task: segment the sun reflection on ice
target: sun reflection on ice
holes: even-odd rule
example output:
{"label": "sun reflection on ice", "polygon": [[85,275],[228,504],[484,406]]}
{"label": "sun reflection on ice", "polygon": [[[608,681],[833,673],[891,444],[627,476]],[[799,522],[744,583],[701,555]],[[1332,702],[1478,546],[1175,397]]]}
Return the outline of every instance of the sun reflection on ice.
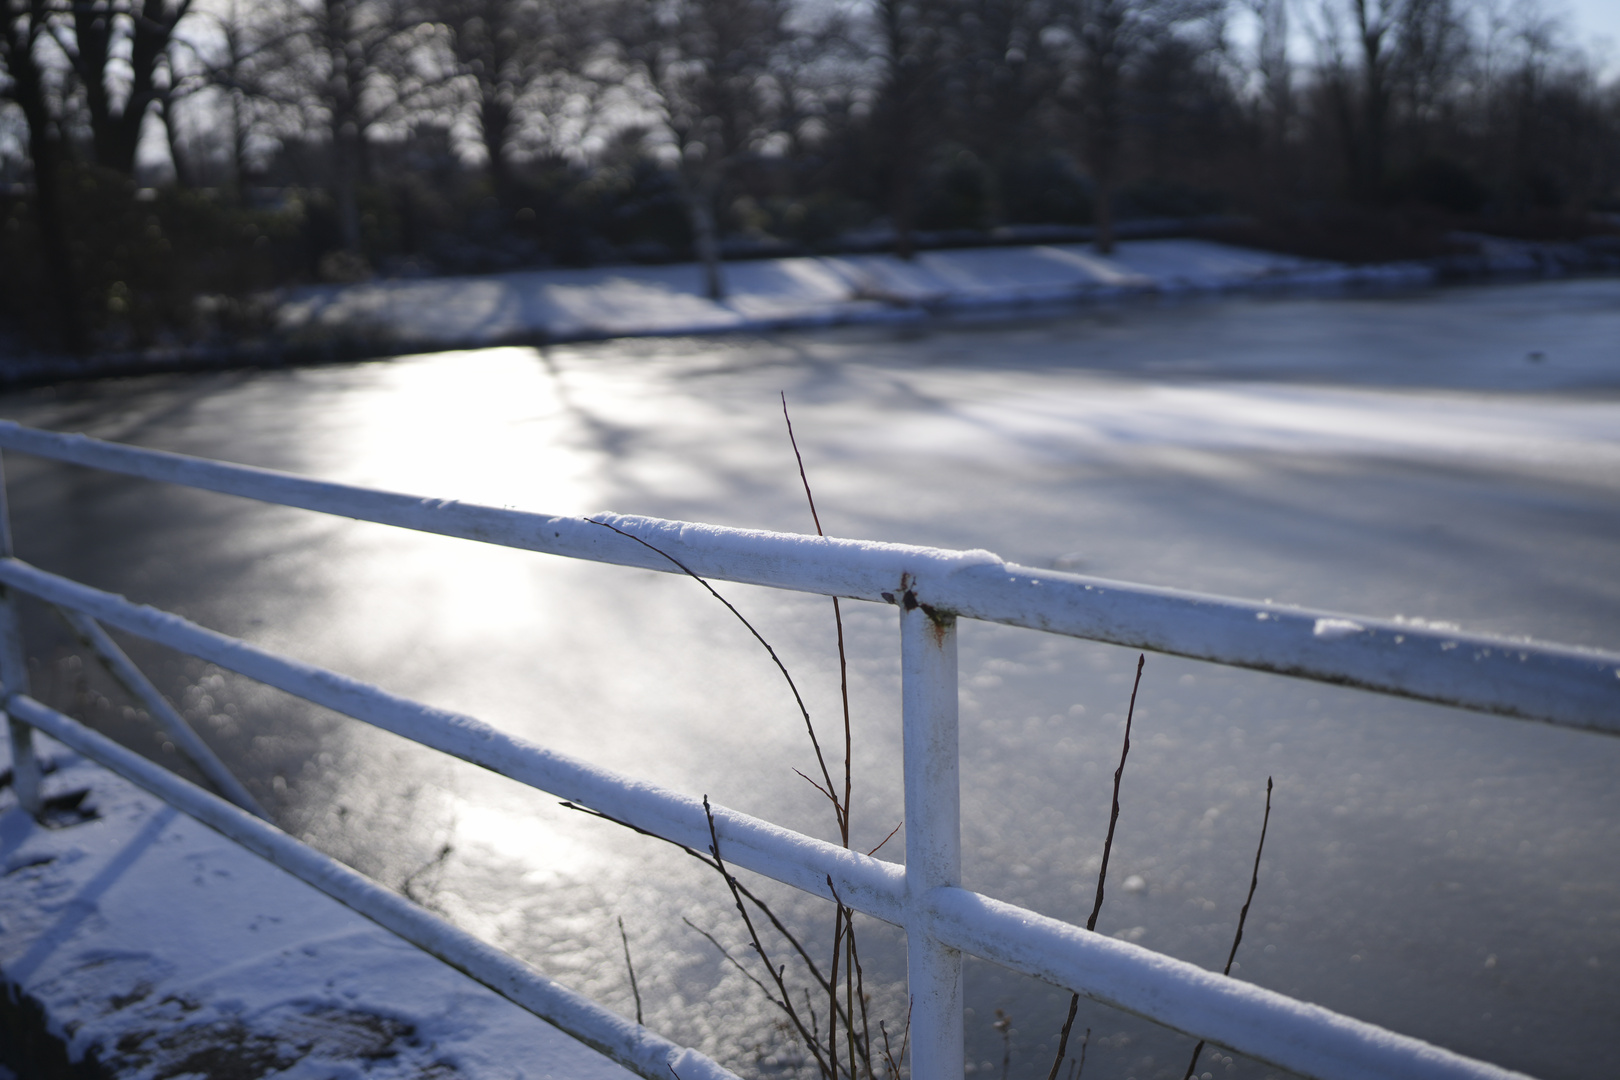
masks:
{"label": "sun reflection on ice", "polygon": [[519,864],[527,868],[526,882],[537,883],[537,879],[581,878],[603,863],[604,852],[600,845],[593,846],[557,827],[517,808],[495,805],[486,800],[455,798],[455,844],[459,847],[482,847],[502,861]]}
{"label": "sun reflection on ice", "polygon": [[552,513],[583,513],[595,509],[592,456],[580,453],[570,413],[560,395],[559,383],[535,348],[508,347],[395,359],[375,366],[371,379],[344,396],[342,424],[331,451],[333,479],[427,496]]}

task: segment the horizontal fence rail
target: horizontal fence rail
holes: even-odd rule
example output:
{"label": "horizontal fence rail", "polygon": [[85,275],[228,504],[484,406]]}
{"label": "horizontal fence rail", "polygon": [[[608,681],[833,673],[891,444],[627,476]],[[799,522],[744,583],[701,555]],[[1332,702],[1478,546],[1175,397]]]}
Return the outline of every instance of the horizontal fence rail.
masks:
{"label": "horizontal fence rail", "polygon": [[[706,578],[887,603],[914,602],[965,617],[1567,726],[1620,733],[1620,654],[1475,634],[1427,625],[1255,602],[1018,566],[985,551],[958,552],[897,544],[816,537],[606,514],[596,519],[644,539]],[[553,516],[380,491],[34,429],[0,420],[0,447],[73,464],[355,519],[519,549],[668,572],[680,572],[656,552],[583,518]]]}
{"label": "horizontal fence rail", "polygon": [[[904,868],[719,806],[710,807],[726,861],[832,901],[829,878],[844,905],[904,928],[923,923],[946,944],[1276,1066],[1324,1080],[1356,1080],[1392,1076],[1502,1080],[1521,1076],[1151,951],[955,887],[935,888],[914,899],[907,896]],[[0,583],[225,668],[602,813],[672,842],[704,851],[709,843],[708,822],[702,801],[578,761],[501,731],[471,717],[422,705],[357,680],[267,652],[164,612],[49,574],[12,559],[0,561]],[[73,721],[19,694],[5,703],[9,712],[123,773],[127,759],[141,761],[143,771],[127,776],[185,810],[208,806],[203,820],[262,854],[269,826],[123,749]],[[283,854],[265,855],[322,889],[335,872],[312,853],[319,871],[307,876]],[[346,881],[338,898],[369,915],[364,898],[354,903],[354,883]],[[186,804],[168,797],[178,784],[189,788]],[[417,943],[439,956],[433,938]],[[458,968],[474,973],[455,953]]]}
{"label": "horizontal fence rail", "polygon": [[[976,955],[1276,1066],[1325,1080],[1397,1076],[1504,1080],[1518,1074],[961,889],[956,732],[955,619],[974,618],[1601,732],[1620,733],[1620,654],[1454,632],[1448,628],[1270,605],[1018,567],[989,554],[724,528],[619,515],[569,518],[411,497],[0,423],[0,447],[54,460],[329,514],[556,555],[896,605],[900,609],[907,818],[907,865],[890,864],[728,809],[713,807],[715,833],[726,861],[906,929],[913,1012],[913,1075],[919,1080],[953,1080],[961,1075],[961,954]],[[699,851],[709,847],[709,819],[700,800],[619,775],[511,736],[471,717],[436,709],[31,566],[14,557],[0,502],[0,675],[11,733],[19,802],[38,798],[25,729],[38,728],[121,774],[648,1077],[729,1076],[717,1066],[602,1010],[239,809],[29,698],[10,593],[24,593],[56,606],[92,645],[102,624],[178,650]],[[109,638],[96,650],[115,667],[128,662]],[[229,778],[215,785],[255,811]],[[131,664],[125,679],[148,689]]]}

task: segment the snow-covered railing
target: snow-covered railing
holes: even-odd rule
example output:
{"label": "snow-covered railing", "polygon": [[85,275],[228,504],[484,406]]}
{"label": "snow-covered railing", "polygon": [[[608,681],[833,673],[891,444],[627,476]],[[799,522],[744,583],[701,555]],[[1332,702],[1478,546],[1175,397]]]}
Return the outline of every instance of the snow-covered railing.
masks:
{"label": "snow-covered railing", "polygon": [[[635,535],[703,577],[892,604],[900,616],[906,865],[888,863],[716,806],[713,823],[726,861],[844,905],[904,928],[908,945],[913,1076],[921,1080],[956,1080],[963,1075],[962,954],[972,954],[1285,1069],[1324,1080],[1376,1077],[1506,1077],[1518,1074],[960,888],[956,619],[975,618],[1564,725],[1620,734],[1620,655],[1094,579],[1007,564],[991,554],[791,535],[615,515],[586,520],[424,499],[0,423],[0,447],[54,460],[367,521],[570,557],[678,573],[669,559],[613,530]],[[709,821],[701,802],[558,754],[467,717],[417,703],[30,566],[14,557],[4,507],[0,505],[0,669],[19,802],[37,812],[42,794],[29,731],[38,729],[125,776],[651,1079],[730,1076],[719,1066],[585,1000],[261,821],[249,799],[203,769],[241,808],[181,780],[29,697],[13,592],[29,594],[65,611],[74,627],[143,702],[155,693],[99,627],[110,626],[187,653],[698,850],[709,846]],[[184,724],[169,708],[164,722]]]}

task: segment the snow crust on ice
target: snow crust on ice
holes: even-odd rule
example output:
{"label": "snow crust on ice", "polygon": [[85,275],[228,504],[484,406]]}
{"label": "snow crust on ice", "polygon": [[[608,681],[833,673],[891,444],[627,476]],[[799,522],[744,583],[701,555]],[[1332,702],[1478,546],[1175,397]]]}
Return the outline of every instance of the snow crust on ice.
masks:
{"label": "snow crust on ice", "polygon": [[1085,245],[1041,245],[926,252],[907,262],[891,255],[786,258],[725,263],[726,299],[716,302],[705,295],[701,268],[694,264],[520,271],[474,277],[378,281],[346,286],[309,286],[282,293],[280,320],[283,330],[375,334],[400,343],[483,344],[535,336],[558,340],[613,336],[689,334],[919,318],[928,310],[966,310],[1104,299],[1126,293],[1221,291],[1285,286],[1326,287],[1372,282],[1427,281],[1433,276],[1428,267],[1354,267],[1188,239],[1125,241],[1108,257]]}
{"label": "snow crust on ice", "polygon": [[[41,827],[18,808],[8,786],[0,797],[0,972],[8,991],[34,997],[75,1061],[91,1054],[120,1076],[214,1074],[251,1065],[252,1074],[290,1078],[371,1077],[467,1077],[512,1080],[629,1080],[632,1074],[546,1023],[123,780],[36,734],[42,753],[61,766],[45,780],[47,796],[87,787],[96,818],[55,828]],[[9,748],[0,746],[0,760],[9,765]]]}
{"label": "snow crust on ice", "polygon": [[872,435],[877,446],[908,450],[926,447],[930,453],[974,460],[990,455],[1022,457],[1034,463],[1071,461],[1077,448],[1127,455],[1166,449],[1395,456],[1400,458],[1584,468],[1620,476],[1620,406],[1613,401],[1473,395],[1451,397],[1376,389],[1299,386],[1258,383],[1187,383],[1146,387],[1086,386],[1082,392],[1020,391],[989,392],[948,412],[906,418]]}

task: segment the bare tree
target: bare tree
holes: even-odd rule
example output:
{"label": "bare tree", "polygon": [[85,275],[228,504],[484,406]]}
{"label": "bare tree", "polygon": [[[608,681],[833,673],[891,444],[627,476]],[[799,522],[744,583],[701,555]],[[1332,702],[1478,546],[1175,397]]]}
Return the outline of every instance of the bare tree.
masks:
{"label": "bare tree", "polygon": [[65,155],[62,127],[51,107],[49,81],[41,51],[48,34],[50,13],[46,0],[0,0],[0,99],[16,103],[24,120],[34,183],[34,207],[50,290],[56,308],[54,320],[63,345],[76,352],[85,346],[83,327],[78,315],[76,278],[68,243],[62,196],[61,173]]}
{"label": "bare tree", "polygon": [[720,270],[719,233],[716,216],[732,168],[743,155],[761,150],[772,135],[781,131],[785,101],[782,89],[773,76],[779,57],[790,36],[787,0],[631,0],[621,13],[617,38],[620,58],[643,97],[644,106],[657,118],[673,145],[677,177],[690,220],[696,252],[704,267],[706,292],[716,300],[726,293]]}
{"label": "bare tree", "polygon": [[555,136],[555,117],[570,99],[590,89],[581,74],[598,36],[600,12],[581,0],[430,0],[425,9],[446,28],[446,44],[451,63],[451,76],[461,87],[461,99],[474,113],[495,194],[504,206],[511,201],[513,151],[524,128],[547,128],[546,137]]}
{"label": "bare tree", "polygon": [[1248,0],[1248,6],[1258,25],[1253,65],[1259,81],[1259,97],[1265,156],[1272,186],[1279,191],[1285,186],[1284,171],[1289,124],[1294,111],[1293,88],[1293,65],[1289,56],[1289,25],[1288,0]]}
{"label": "bare tree", "polygon": [[1054,0],[954,0],[949,7],[947,94],[954,137],[964,143],[984,166],[986,217],[993,222],[1004,218],[1005,204],[1001,187],[1010,164],[1040,146],[1047,124],[1047,108],[1063,78],[1059,59],[1048,55],[1051,37],[1042,33],[1063,10]]}
{"label": "bare tree", "polygon": [[1340,133],[1350,196],[1366,202],[1374,199],[1382,192],[1385,174],[1392,77],[1399,24],[1409,0],[1344,0],[1343,6],[1325,0],[1321,10],[1323,31],[1318,39],[1328,89]]}
{"label": "bare tree", "polygon": [[1078,106],[1082,153],[1094,185],[1094,212],[1097,251],[1108,255],[1114,249],[1114,198],[1119,177],[1125,122],[1125,69],[1144,32],[1145,13],[1140,0],[1071,0],[1064,13],[1071,40],[1070,91]]}
{"label": "bare tree", "polygon": [[213,21],[212,48],[207,51],[192,45],[189,51],[203,83],[217,92],[221,122],[228,133],[227,153],[231,180],[239,198],[245,193],[249,175],[249,148],[263,107],[295,109],[301,96],[296,85],[287,86],[278,67],[290,40],[300,36],[301,22],[270,18],[277,12],[255,8],[247,15],[237,0],[231,0],[222,11],[203,12],[203,18]]}
{"label": "bare tree", "polygon": [[88,117],[94,163],[127,176],[133,176],[137,148],[146,116],[160,95],[159,68],[164,66],[178,25],[191,9],[191,0],[146,0],[126,3],[116,0],[78,0],[48,22],[49,31],[74,71]]}
{"label": "bare tree", "polygon": [[941,41],[945,18],[942,5],[932,0],[874,0],[872,14],[876,59],[879,70],[873,127],[880,140],[880,158],[886,168],[886,202],[895,234],[896,254],[907,260],[913,256],[917,189],[924,159],[939,133],[942,72]]}
{"label": "bare tree", "polygon": [[370,174],[369,140],[375,128],[404,116],[413,102],[441,81],[433,66],[433,39],[439,28],[418,18],[406,0],[278,0],[261,10],[258,31],[265,43],[254,50],[252,85],[263,100],[274,102],[291,111],[301,125],[324,133],[330,156],[329,187],[337,213],[341,244],[348,251],[360,250],[359,188]]}

